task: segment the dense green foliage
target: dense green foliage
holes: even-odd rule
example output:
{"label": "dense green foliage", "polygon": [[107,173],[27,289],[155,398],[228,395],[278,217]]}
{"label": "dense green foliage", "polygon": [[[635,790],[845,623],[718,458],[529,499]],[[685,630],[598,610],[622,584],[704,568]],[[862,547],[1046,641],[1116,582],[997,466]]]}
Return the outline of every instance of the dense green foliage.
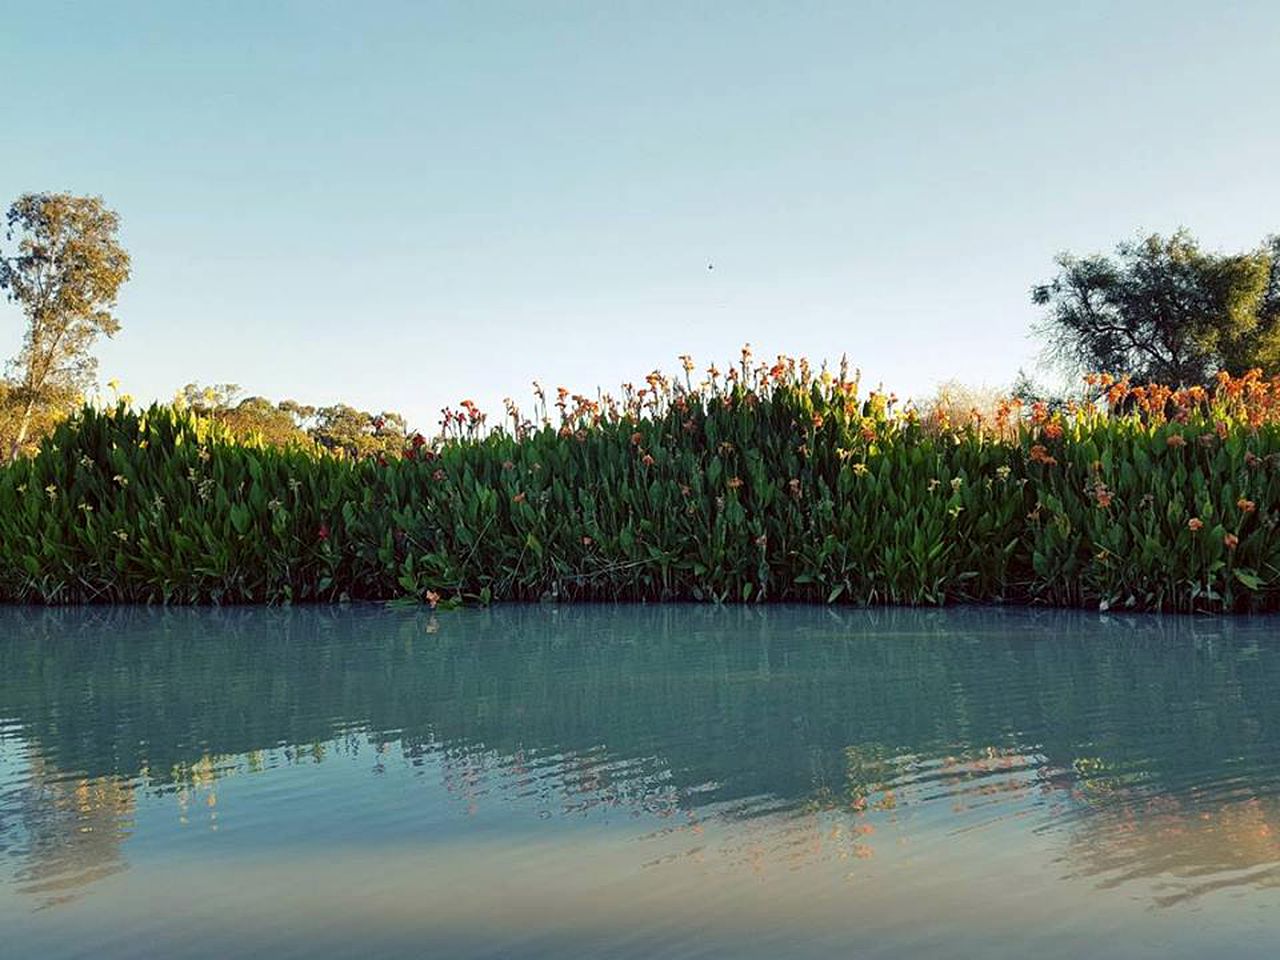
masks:
{"label": "dense green foliage", "polygon": [[1038,332],[1046,339],[1049,355],[1075,371],[1126,370],[1139,379],[1183,385],[1206,384],[1217,369],[1240,375],[1256,366],[1270,373],[1280,371],[1280,237],[1270,237],[1257,248],[1237,255],[1203,251],[1189,233],[1181,230],[1169,238],[1153,235],[1140,241],[1118,244],[1115,257],[1062,255],[1056,260],[1061,271],[1050,282],[1033,287],[1032,300],[1048,309]]}
{"label": "dense green foliage", "polygon": [[558,425],[543,413],[533,425],[514,412],[512,429],[486,430],[474,407],[449,417],[453,432],[430,444],[416,437],[401,457],[358,459],[237,440],[225,426],[173,408],[86,410],[56,429],[37,455],[0,472],[0,597],[29,601],[245,602],[401,598],[434,602],[548,599],[774,601],[935,604],[958,601],[1021,602],[1189,610],[1280,608],[1280,387],[1255,377],[1223,380],[1216,394],[1110,386],[1115,413],[1088,406],[1052,416],[1041,407],[1024,416],[1013,408],[953,425],[940,416],[901,409],[883,395],[858,396],[857,384],[781,360],[772,366],[740,370],[697,387],[650,375],[649,386],[616,402],[560,395]]}

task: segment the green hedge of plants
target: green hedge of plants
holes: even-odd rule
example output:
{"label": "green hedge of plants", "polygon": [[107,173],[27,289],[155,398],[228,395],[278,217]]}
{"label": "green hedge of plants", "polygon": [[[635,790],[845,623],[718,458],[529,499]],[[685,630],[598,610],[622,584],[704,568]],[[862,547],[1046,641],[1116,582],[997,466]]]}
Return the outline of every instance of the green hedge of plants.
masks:
{"label": "green hedge of plants", "polygon": [[645,387],[595,401],[560,393],[551,417],[545,399],[532,423],[510,407],[511,425],[491,430],[471,404],[448,414],[440,438],[415,438],[400,457],[355,460],[237,440],[220,426],[175,407],[86,409],[54,431],[37,455],[0,469],[0,600],[22,602],[264,603],[392,599],[436,603],[542,600],[900,603],[998,602],[1190,611],[1272,610],[1280,606],[1280,384],[1257,377],[1221,378],[1216,391],[1173,391],[1094,379],[1099,402],[1053,412],[1011,405],[950,424],[942,412],[904,409],[884,394],[859,395],[857,382],[785,360],[753,367],[745,357],[740,367],[696,385],[650,374]]}

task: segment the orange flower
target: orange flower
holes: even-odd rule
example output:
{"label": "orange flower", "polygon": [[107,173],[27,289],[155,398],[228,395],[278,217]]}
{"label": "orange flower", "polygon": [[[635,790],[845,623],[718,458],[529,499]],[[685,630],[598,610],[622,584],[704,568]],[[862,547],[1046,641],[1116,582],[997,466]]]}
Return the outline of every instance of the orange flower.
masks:
{"label": "orange flower", "polygon": [[631,443],[638,446],[643,440],[643,436],[640,432],[636,432],[631,435]]}
{"label": "orange flower", "polygon": [[513,502],[518,504],[526,502],[526,495],[523,491],[518,493],[513,496]]}
{"label": "orange flower", "polygon": [[1224,544],[1228,550],[1234,550],[1237,548],[1239,541],[1237,535],[1230,533],[1225,533],[1223,539]]}
{"label": "orange flower", "polygon": [[875,426],[872,424],[867,424],[862,427],[861,432],[862,439],[866,442],[870,443],[875,441],[877,437]]}
{"label": "orange flower", "polygon": [[1054,421],[1045,424],[1043,428],[1043,434],[1047,439],[1054,440],[1061,438],[1063,430],[1061,423]]}
{"label": "orange flower", "polygon": [[1029,458],[1032,462],[1041,463],[1047,466],[1056,465],[1057,462],[1055,458],[1049,455],[1047,450],[1042,444],[1035,444],[1030,449],[1028,454]]}
{"label": "orange flower", "polygon": [[814,429],[821,429],[824,422],[823,416],[819,413],[813,413],[811,420]]}
{"label": "orange flower", "polygon": [[728,479],[727,484],[731,490],[739,488],[743,485],[743,481],[739,477],[735,476]]}
{"label": "orange flower", "polygon": [[436,608],[439,602],[440,598],[439,594],[429,589],[425,594],[425,598],[427,602],[432,609]]}
{"label": "orange flower", "polygon": [[1188,522],[1188,528],[1193,532],[1201,530],[1204,524],[1202,520],[1196,517],[1192,517]]}
{"label": "orange flower", "polygon": [[652,465],[656,462],[652,455],[646,453],[642,458],[642,464],[647,467]]}
{"label": "orange flower", "polygon": [[1094,493],[1096,501],[1099,508],[1108,508],[1112,502],[1113,495],[1109,489],[1100,482],[1096,485]]}
{"label": "orange flower", "polygon": [[1242,498],[1237,501],[1237,506],[1244,514],[1249,514],[1255,511],[1256,507],[1256,502],[1244,498]]}
{"label": "orange flower", "polygon": [[1168,436],[1166,440],[1167,445],[1172,448],[1185,446],[1186,442],[1185,438],[1180,434],[1175,433]]}

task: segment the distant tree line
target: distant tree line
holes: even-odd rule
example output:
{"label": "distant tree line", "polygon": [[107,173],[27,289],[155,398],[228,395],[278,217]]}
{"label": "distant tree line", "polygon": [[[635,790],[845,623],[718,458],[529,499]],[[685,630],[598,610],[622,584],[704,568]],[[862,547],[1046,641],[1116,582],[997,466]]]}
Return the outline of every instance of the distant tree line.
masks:
{"label": "distant tree line", "polygon": [[[1104,372],[1177,386],[1206,384],[1219,369],[1237,375],[1258,367],[1268,375],[1280,373],[1280,236],[1269,237],[1253,249],[1237,253],[1206,252],[1185,229],[1166,237],[1155,235],[1118,244],[1112,256],[1060,254],[1057,275],[1031,289],[1031,300],[1045,310],[1034,331],[1044,340],[1044,360],[1068,373]],[[119,217],[98,198],[59,193],[34,193],[21,195],[7,210],[0,254],[0,288],[23,313],[24,344],[0,381],[0,447],[10,459],[31,451],[56,423],[78,406],[97,379],[93,347],[101,336],[112,337],[121,327],[115,312],[117,291],[130,276],[130,257],[118,241]],[[356,457],[401,450],[406,432],[405,418],[394,412],[370,413],[341,403],[319,407],[240,394],[234,385],[205,388],[190,384],[180,393],[181,402],[243,434],[256,433],[276,445],[312,443]],[[1011,393],[1027,400],[1042,395],[1030,378],[1020,372]]]}
{"label": "distant tree line", "polygon": [[397,453],[404,449],[408,426],[403,416],[395,412],[370,413],[342,404],[316,407],[289,400],[277,402],[258,396],[241,397],[240,387],[231,383],[204,387],[188,383],[178,395],[178,402],[203,416],[218,420],[240,436],[258,435],[267,442],[277,446],[315,444],[328,450],[353,457]]}

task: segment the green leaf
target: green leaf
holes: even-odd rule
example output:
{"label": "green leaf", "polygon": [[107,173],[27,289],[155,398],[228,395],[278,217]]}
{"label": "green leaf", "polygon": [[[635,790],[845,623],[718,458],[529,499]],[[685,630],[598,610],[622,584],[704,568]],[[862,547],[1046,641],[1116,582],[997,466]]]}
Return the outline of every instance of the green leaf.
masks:
{"label": "green leaf", "polygon": [[1243,568],[1236,568],[1233,572],[1236,579],[1248,589],[1254,591],[1261,590],[1263,583],[1254,571]]}

